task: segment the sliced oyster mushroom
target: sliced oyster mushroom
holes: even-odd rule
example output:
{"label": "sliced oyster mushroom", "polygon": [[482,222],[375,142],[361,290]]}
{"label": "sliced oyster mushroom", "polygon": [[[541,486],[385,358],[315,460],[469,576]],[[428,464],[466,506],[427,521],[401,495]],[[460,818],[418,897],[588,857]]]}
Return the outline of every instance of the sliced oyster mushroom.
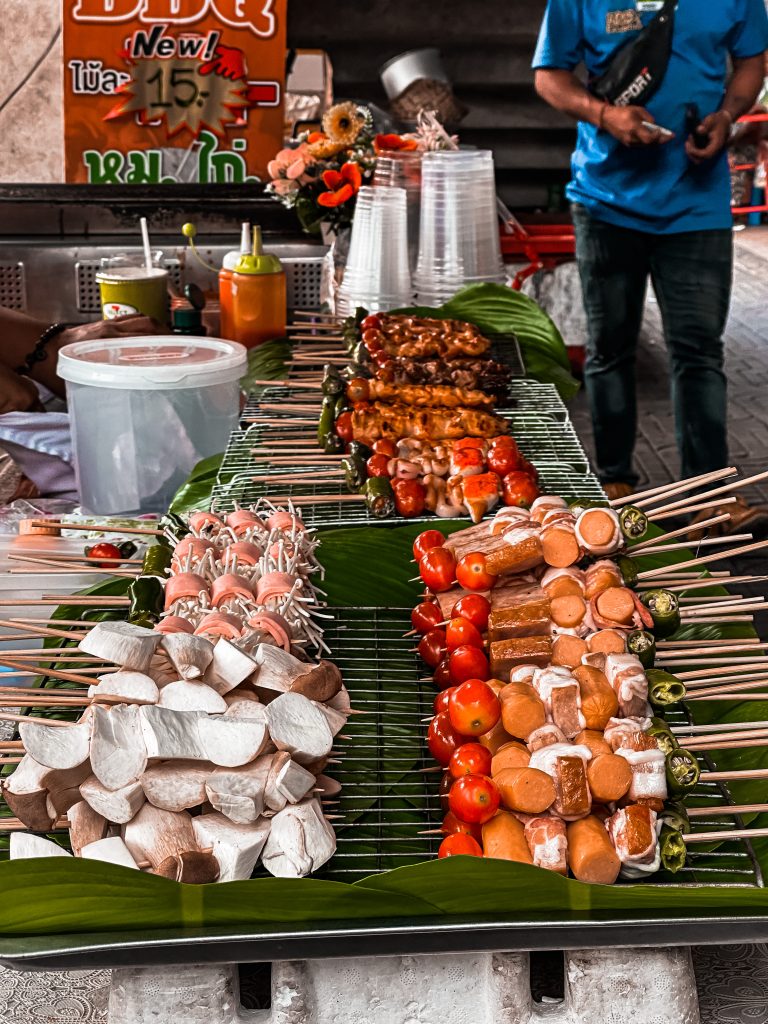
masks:
{"label": "sliced oyster mushroom", "polygon": [[133,782],[117,790],[112,790],[105,788],[95,775],[91,775],[80,787],[80,793],[83,799],[98,813],[111,822],[119,824],[124,824],[131,820],[145,802],[145,795],[140,782]]}
{"label": "sliced oyster mushroom", "polygon": [[262,818],[252,824],[244,825],[234,823],[220,813],[207,813],[194,818],[193,825],[199,846],[203,848],[212,848],[212,853],[219,865],[219,882],[249,879],[253,872],[270,830],[270,822]]}

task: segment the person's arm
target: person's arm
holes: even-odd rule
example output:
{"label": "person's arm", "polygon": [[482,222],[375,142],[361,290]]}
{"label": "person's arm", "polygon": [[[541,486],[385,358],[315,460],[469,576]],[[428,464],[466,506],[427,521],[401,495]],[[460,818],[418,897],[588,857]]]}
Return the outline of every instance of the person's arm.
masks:
{"label": "person's arm", "polygon": [[734,71],[720,109],[710,114],[702,120],[698,130],[710,136],[706,147],[698,149],[694,146],[692,136],[686,140],[686,151],[692,162],[699,163],[713,157],[727,145],[732,125],[740,117],[752,108],[762,88],[764,79],[764,57],[762,53],[754,56],[738,59],[734,57]]}
{"label": "person's arm", "polygon": [[588,122],[608,132],[625,146],[640,146],[662,144],[670,140],[671,136],[644,126],[642,122],[653,123],[655,119],[645,108],[633,105],[617,107],[591,95],[572,71],[552,68],[537,68],[535,75],[535,88],[540,97],[552,107],[580,121]]}

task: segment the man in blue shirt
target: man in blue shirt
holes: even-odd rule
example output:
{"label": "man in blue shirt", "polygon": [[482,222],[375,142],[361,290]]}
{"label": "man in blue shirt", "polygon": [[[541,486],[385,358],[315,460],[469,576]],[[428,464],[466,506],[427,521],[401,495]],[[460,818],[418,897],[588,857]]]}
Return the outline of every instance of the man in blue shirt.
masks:
{"label": "man in blue shirt", "polygon": [[[548,0],[534,61],[537,91],[547,103],[579,120],[578,137],[567,194],[572,199],[578,258],[588,324],[588,345],[585,382],[593,420],[599,473],[610,497],[626,496],[638,479],[631,464],[636,431],[635,357],[648,279],[652,281],[663,320],[671,367],[677,438],[684,478],[727,465],[726,386],[722,337],[731,297],[732,247],[729,174],[725,149],[733,122],[752,107],[763,83],[763,53],[768,47],[768,20],[763,0],[678,0],[670,61],[660,86],[645,106],[612,106],[593,96],[573,71],[583,63],[591,80],[602,75],[619,46],[636,36],[663,7],[663,0]],[[686,127],[686,106],[697,104],[706,144],[697,148]]]}

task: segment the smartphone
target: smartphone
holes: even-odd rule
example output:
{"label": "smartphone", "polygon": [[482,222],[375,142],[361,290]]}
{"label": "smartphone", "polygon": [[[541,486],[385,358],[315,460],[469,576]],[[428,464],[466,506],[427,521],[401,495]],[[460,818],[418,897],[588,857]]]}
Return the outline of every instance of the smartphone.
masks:
{"label": "smartphone", "polygon": [[665,137],[673,137],[674,133],[668,129],[655,123],[643,121],[641,125],[649,130],[654,131]]}
{"label": "smartphone", "polygon": [[685,122],[686,134],[692,136],[693,140],[693,144],[696,149],[703,149],[708,145],[709,139],[708,133],[697,130],[701,121],[699,106],[695,103],[687,103],[686,107]]}

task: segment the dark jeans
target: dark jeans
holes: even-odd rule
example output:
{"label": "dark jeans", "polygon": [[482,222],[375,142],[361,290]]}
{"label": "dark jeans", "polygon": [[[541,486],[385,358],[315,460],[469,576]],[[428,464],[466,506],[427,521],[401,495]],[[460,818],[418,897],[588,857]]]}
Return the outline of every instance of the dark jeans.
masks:
{"label": "dark jeans", "polygon": [[727,465],[726,384],[722,336],[729,308],[732,273],[732,235],[730,230],[710,230],[663,235],[640,232],[594,219],[582,205],[574,205],[572,213],[576,231],[576,248],[588,325],[585,383],[593,422],[599,475],[602,481],[635,483],[638,478],[631,465],[637,427],[635,359],[648,279],[653,283],[662,318],[671,367],[671,388],[682,477],[697,475]]}

